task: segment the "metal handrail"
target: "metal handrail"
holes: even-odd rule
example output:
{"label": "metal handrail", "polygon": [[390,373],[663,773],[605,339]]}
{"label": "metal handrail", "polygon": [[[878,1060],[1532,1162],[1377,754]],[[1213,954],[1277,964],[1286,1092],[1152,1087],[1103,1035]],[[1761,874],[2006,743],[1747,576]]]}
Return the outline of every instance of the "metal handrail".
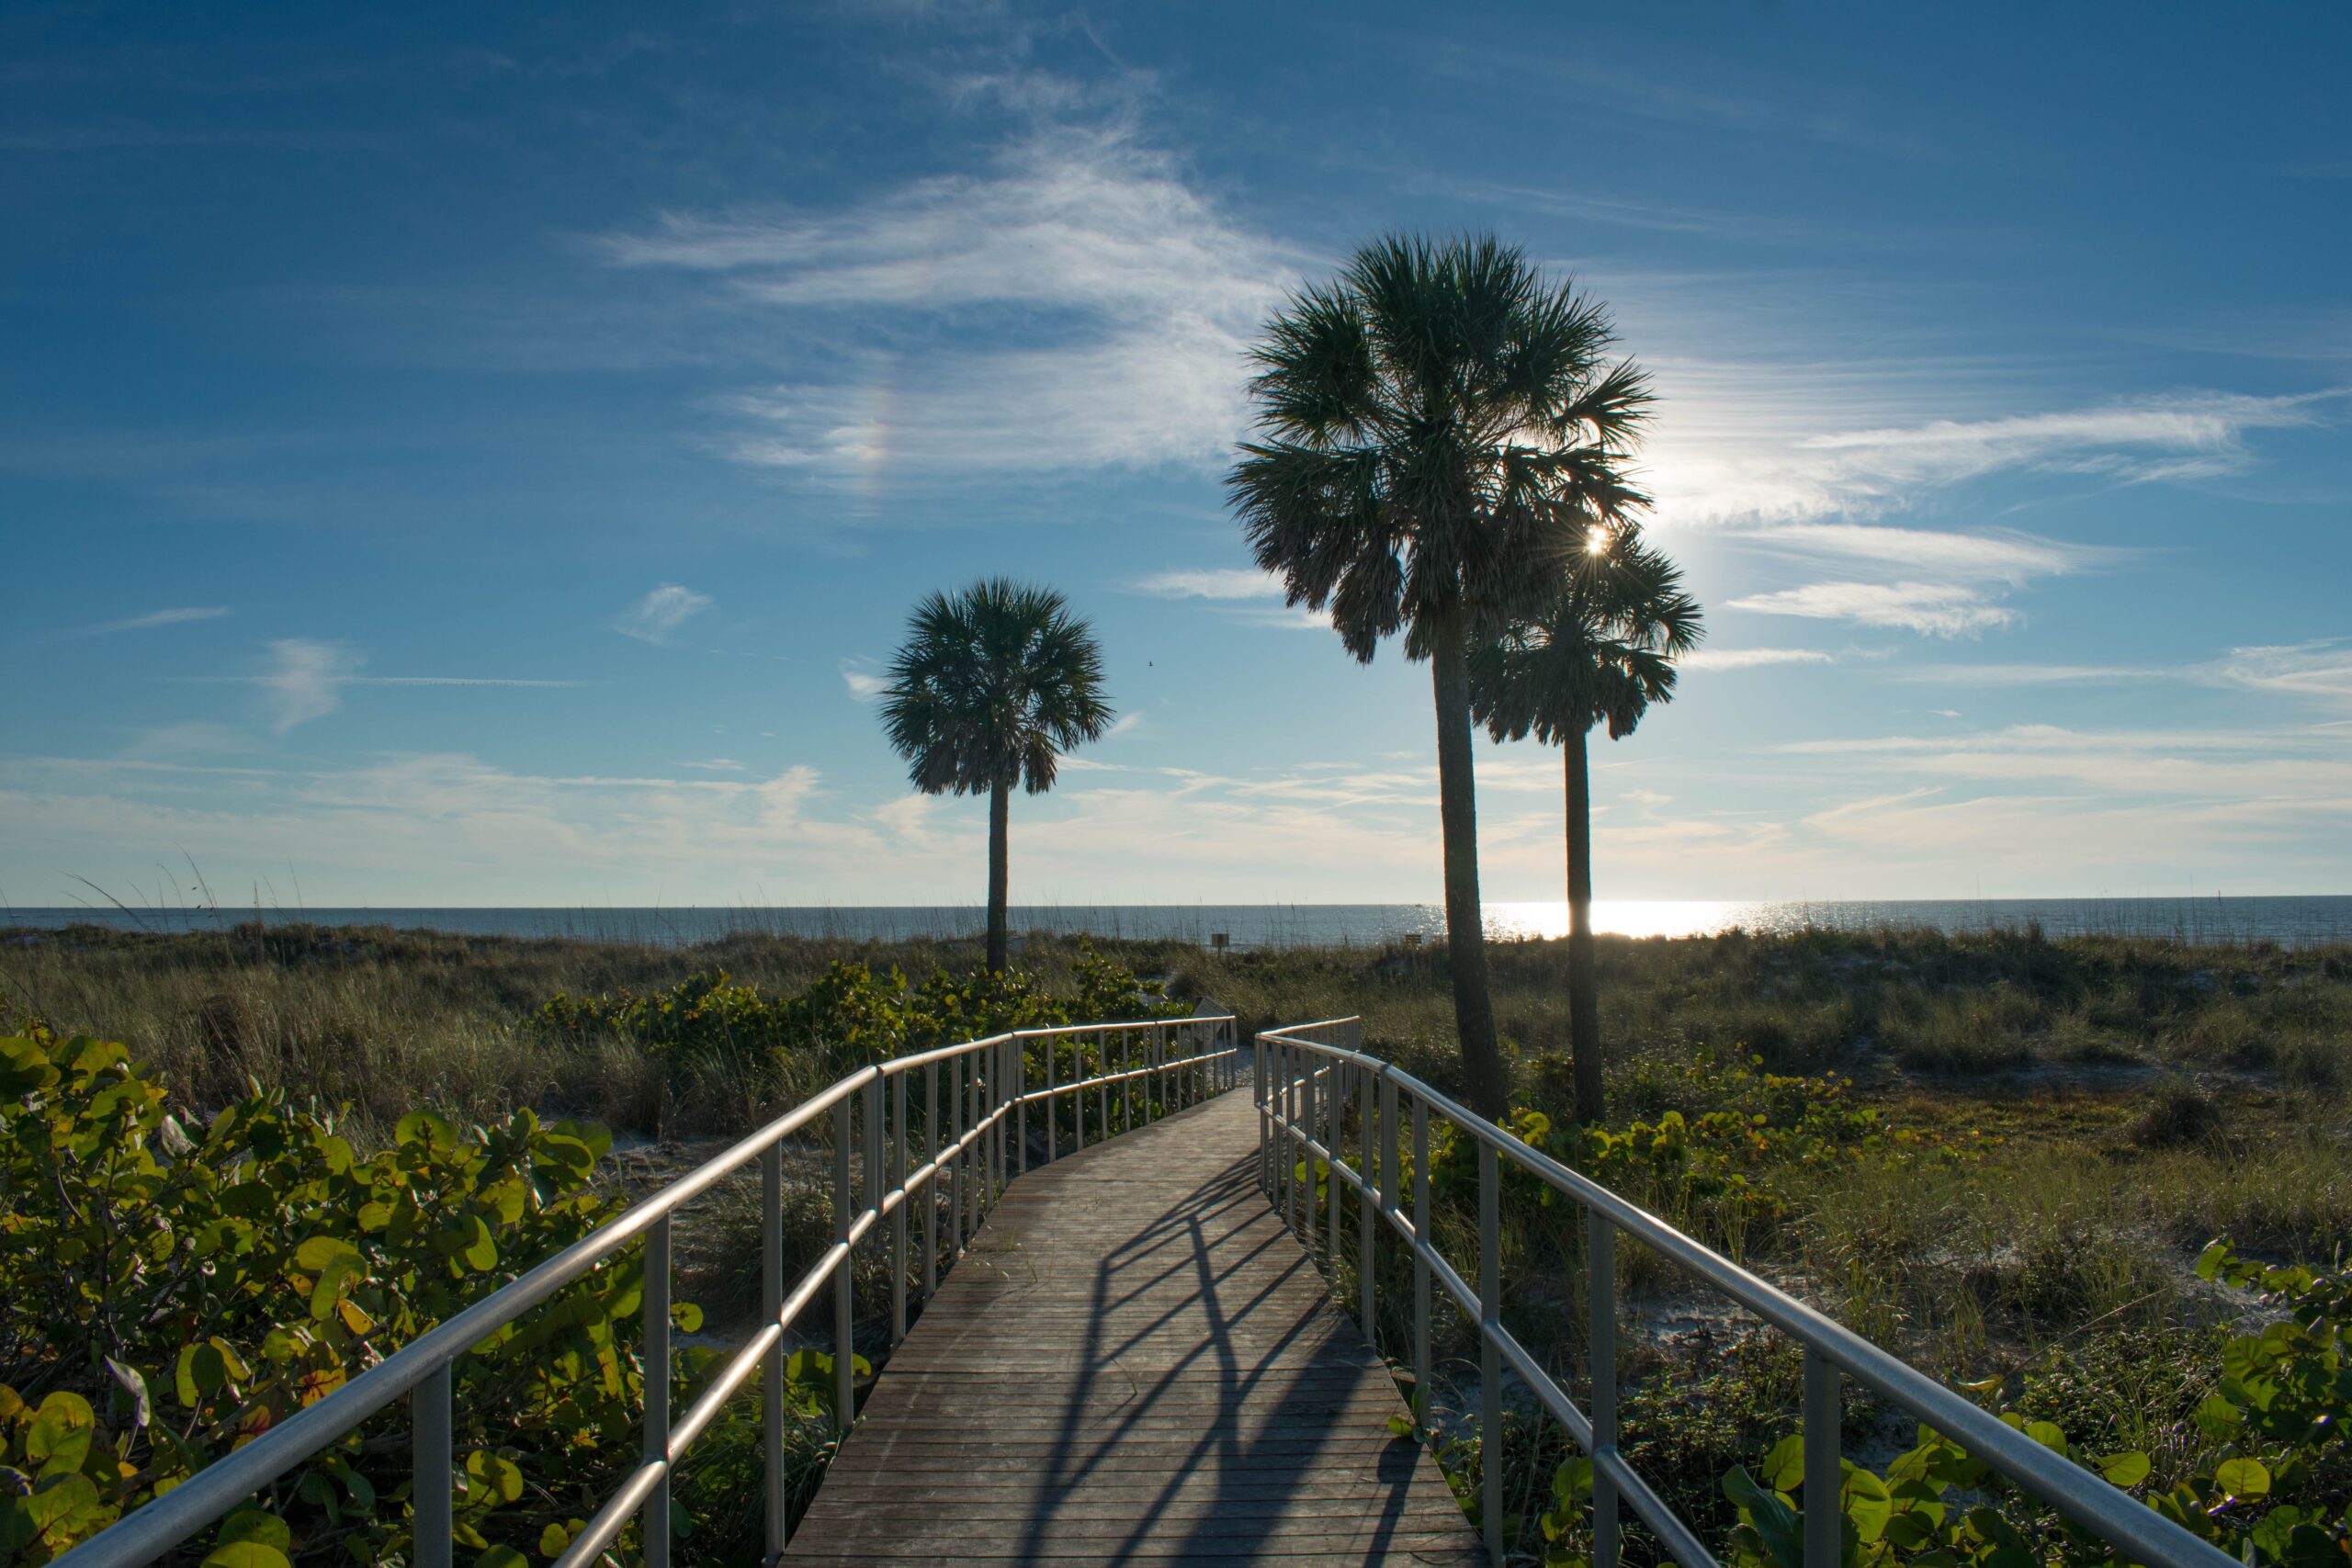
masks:
{"label": "metal handrail", "polygon": [[[1317,1182],[1299,1177],[1299,1162],[1320,1160],[1331,1174],[1327,1199],[1330,1256],[1340,1255],[1342,1188],[1357,1194],[1359,1312],[1366,1338],[1374,1337],[1376,1217],[1408,1242],[1414,1263],[1414,1408],[1417,1420],[1428,1419],[1432,1283],[1439,1284],[1480,1327],[1481,1392],[1485,1533],[1490,1558],[1502,1560],[1501,1370],[1507,1362],[1593,1461],[1593,1568],[1618,1568],[1618,1502],[1627,1503],[1683,1568],[1719,1568],[1713,1554],[1617,1450],[1614,1241],[1619,1231],[1648,1246],[1803,1345],[1804,1568],[1839,1568],[1842,1509],[1811,1503],[1841,1493],[1840,1373],[1903,1407],[2003,1475],[2150,1568],[2237,1568],[2234,1559],[1858,1335],[1387,1062],[1362,1052],[1362,1020],[1351,1016],[1261,1032],[1253,1040],[1253,1090],[1261,1125],[1260,1184],[1292,1225],[1313,1243],[1318,1228]],[[1505,1159],[1579,1204],[1587,1224],[1589,1410],[1584,1410],[1499,1319],[1499,1165]],[[1479,1278],[1475,1291],[1430,1239],[1429,1122],[1432,1111],[1476,1141],[1479,1170]],[[1400,1140],[1408,1119],[1412,1144],[1410,1214],[1401,1201]],[[1341,1148],[1350,1099],[1357,1100],[1358,1164],[1350,1166]]]}
{"label": "metal handrail", "polygon": [[[1029,1169],[1025,1113],[1033,1100],[1047,1108],[1048,1161],[1055,1157],[1055,1097],[1096,1087],[1105,1106],[1114,1083],[1127,1111],[1121,1132],[1237,1084],[1238,1048],[1230,1014],[1021,1030],[889,1059],[844,1077],[309,1406],[59,1557],[56,1568],[141,1568],[406,1393],[413,1404],[413,1475],[445,1477],[441,1487],[414,1484],[413,1568],[451,1568],[454,1546],[451,1367],[459,1358],[641,1235],[645,1240],[642,1355],[645,1403],[640,1461],[559,1559],[555,1568],[581,1568],[601,1557],[642,1507],[645,1568],[669,1568],[671,1479],[680,1458],[754,1371],[763,1371],[766,1555],[772,1561],[786,1545],[787,1503],[783,1456],[785,1343],[794,1319],[832,1282],[835,1432],[845,1435],[854,1420],[853,1261],[857,1245],[885,1225],[894,1282],[890,1345],[906,1335],[910,1200],[930,1190],[920,1242],[922,1296],[935,1289],[941,1264],[959,1257],[1009,1180]],[[756,1158],[763,1170],[763,1323],[681,1418],[671,1419],[671,1233],[673,1213]],[[782,1272],[783,1145],[831,1111],[835,1240],[786,1292]],[[1053,1084],[1060,1041],[1069,1037],[1074,1075],[1085,1036],[1123,1041],[1124,1070]],[[910,1168],[907,1084],[918,1068],[925,1084],[922,1164]],[[1028,1046],[1042,1043],[1047,1088],[1028,1085]],[[943,1067],[950,1082],[944,1123],[939,1094]],[[852,1146],[862,1121],[863,1152],[854,1172]],[[1083,1146],[1083,1093],[1076,1124]],[[1139,1043],[1147,1064],[1132,1065]]]}

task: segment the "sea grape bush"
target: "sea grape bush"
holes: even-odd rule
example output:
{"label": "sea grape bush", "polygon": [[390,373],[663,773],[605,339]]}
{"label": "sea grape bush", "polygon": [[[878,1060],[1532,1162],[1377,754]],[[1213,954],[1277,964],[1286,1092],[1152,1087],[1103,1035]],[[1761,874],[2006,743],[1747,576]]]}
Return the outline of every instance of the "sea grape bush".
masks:
{"label": "sea grape bush", "polygon": [[[2352,1470],[2344,1432],[2352,1416],[2352,1267],[2266,1266],[2216,1242],[2199,1259],[2199,1274],[2251,1292],[2256,1327],[2224,1341],[2218,1385],[2193,1415],[2206,1447],[2180,1476],[2157,1477],[2145,1452],[2097,1453],[2074,1443],[2057,1425],[2000,1411],[2003,1421],[2110,1483],[2138,1495],[2147,1506],[2252,1568],[2341,1568],[2352,1555]],[[1917,1446],[1877,1471],[1845,1461],[1838,1500],[1844,1562],[1849,1568],[2123,1568],[2129,1562],[2102,1539],[2018,1489],[1940,1433],[1921,1427]],[[1722,1484],[1739,1518],[1724,1559],[1736,1568],[1803,1568],[1803,1440],[1801,1433],[1781,1438],[1755,1468],[1735,1467]],[[1577,1458],[1554,1473],[1552,1506],[1540,1518],[1546,1564],[1587,1562],[1590,1461]],[[1968,1391],[1990,1401],[2002,1382],[1992,1378]]]}
{"label": "sea grape bush", "polygon": [[[427,1328],[589,1232],[618,1208],[589,1179],[609,1139],[598,1129],[517,1113],[498,1124],[462,1130],[425,1111],[401,1119],[392,1145],[363,1157],[328,1113],[270,1092],[238,1099],[200,1127],[172,1113],[162,1086],[130,1066],[120,1045],[36,1031],[0,1040],[0,1565],[41,1563],[338,1388]],[[458,1537],[479,1568],[509,1568],[560,1551],[633,1453],[644,1371],[636,1356],[641,1255],[631,1247],[455,1363]],[[228,1519],[189,1555],[217,1568],[277,1568],[288,1562],[405,1561],[413,1510],[405,1434],[381,1430],[396,1412],[331,1447]],[[697,1308],[674,1307],[682,1329],[699,1325]]]}
{"label": "sea grape bush", "polygon": [[526,1026],[569,1038],[615,1037],[632,1042],[684,1070],[719,1055],[768,1056],[808,1066],[823,1082],[890,1056],[1014,1030],[1087,1022],[1182,1016],[1184,1010],[1166,998],[1162,982],[1144,980],[1081,941],[1073,966],[1075,995],[1056,995],[1036,976],[1022,971],[954,973],[943,970],[914,985],[896,966],[877,976],[864,963],[837,962],[796,997],[767,997],[752,987],[732,984],[723,970],[699,972],[664,991],[641,996],[625,990],[584,999],[559,994],[525,1020]]}

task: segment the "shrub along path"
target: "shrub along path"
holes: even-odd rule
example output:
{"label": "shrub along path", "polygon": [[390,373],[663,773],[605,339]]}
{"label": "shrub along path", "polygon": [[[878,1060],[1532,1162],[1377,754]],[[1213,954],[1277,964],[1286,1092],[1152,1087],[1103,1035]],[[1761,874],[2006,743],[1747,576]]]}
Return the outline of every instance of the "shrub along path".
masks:
{"label": "shrub along path", "polygon": [[882,1373],[786,1555],[797,1562],[1275,1562],[1289,1568],[1387,1562],[1481,1564],[1485,1553],[1426,1450],[1387,1427],[1405,1409],[1386,1368],[1329,1299],[1321,1278],[1255,1187],[1257,1119],[1246,1092],[1232,1092],[1020,1178]]}

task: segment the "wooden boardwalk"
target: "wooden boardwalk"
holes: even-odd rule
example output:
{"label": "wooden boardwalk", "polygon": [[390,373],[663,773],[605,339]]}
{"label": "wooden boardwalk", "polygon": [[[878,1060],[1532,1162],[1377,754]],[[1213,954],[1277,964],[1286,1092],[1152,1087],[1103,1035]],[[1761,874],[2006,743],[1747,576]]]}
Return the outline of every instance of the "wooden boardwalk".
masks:
{"label": "wooden boardwalk", "polygon": [[1294,1568],[1383,1562],[1485,1563],[1485,1552],[1427,1453],[1386,1426],[1404,1407],[1387,1370],[1329,1299],[1320,1277],[1254,1184],[1258,1122],[1246,1091],[1236,1091],[1021,1177],[888,1364],[785,1556],[798,1562],[1276,1563]]}

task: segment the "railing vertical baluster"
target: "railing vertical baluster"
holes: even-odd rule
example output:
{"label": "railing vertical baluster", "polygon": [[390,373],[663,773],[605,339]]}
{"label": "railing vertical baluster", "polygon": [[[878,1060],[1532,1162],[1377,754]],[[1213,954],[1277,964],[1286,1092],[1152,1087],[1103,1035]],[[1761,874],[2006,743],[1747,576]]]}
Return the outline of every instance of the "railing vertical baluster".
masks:
{"label": "railing vertical baluster", "polygon": [[912,1199],[906,1187],[910,1169],[906,1119],[906,1076],[903,1072],[892,1075],[891,1121],[896,1177],[892,1190],[898,1201],[890,1230],[890,1265],[893,1296],[890,1346],[895,1348],[907,1334],[907,1282],[909,1258],[909,1209]]}
{"label": "railing vertical baluster", "polygon": [[1029,1168],[1026,1120],[1028,1095],[1026,1042],[1017,1034],[1010,1044],[1018,1068],[1012,1085],[1015,1096],[1014,1134],[1018,1173],[1025,1176]]}
{"label": "railing vertical baluster", "polygon": [[413,1540],[418,1568],[451,1568],[454,1554],[451,1369],[446,1364],[433,1371],[416,1385],[411,1396],[413,1432]]}
{"label": "railing vertical baluster", "polygon": [[[1617,1444],[1616,1309],[1613,1226],[1603,1215],[1587,1211],[1588,1250],[1589,1412],[1595,1453],[1613,1451]],[[1615,1484],[1596,1470],[1592,1510],[1595,1568],[1617,1568],[1619,1554],[1618,1492]]]}
{"label": "railing vertical baluster", "polygon": [[1292,1147],[1295,1135],[1292,1113],[1293,1089],[1289,1042],[1280,1040],[1273,1047],[1276,1068],[1276,1092],[1280,1108],[1278,1154],[1278,1170],[1286,1231],[1296,1235],[1297,1186]]}
{"label": "railing vertical baluster", "polygon": [[1043,1040],[1045,1058],[1045,1097],[1044,1105],[1046,1123],[1046,1160],[1050,1164],[1057,1158],[1057,1115],[1056,1048],[1058,1042],[1058,1036],[1048,1034]]}
{"label": "railing vertical baluster", "polygon": [[1423,1249],[1430,1246],[1428,1106],[1418,1094],[1413,1097],[1413,1159],[1412,1184],[1413,1224],[1416,1241],[1414,1262],[1414,1345],[1415,1388],[1413,1403],[1416,1421],[1425,1425],[1430,1417],[1432,1270]]}
{"label": "railing vertical baluster", "polygon": [[865,1132],[863,1161],[863,1210],[871,1216],[872,1224],[869,1230],[876,1252],[888,1251],[882,1227],[882,1209],[885,1188],[883,1110],[885,1105],[883,1077],[877,1073],[863,1094]]}
{"label": "railing vertical baluster", "polygon": [[1272,1108],[1269,1101],[1268,1047],[1261,1036],[1252,1041],[1252,1100],[1258,1110],[1260,1129],[1259,1168],[1261,1189],[1272,1199],[1275,1192],[1272,1156]]}
{"label": "railing vertical baluster", "polygon": [[[766,1557],[772,1561],[781,1554],[786,1542],[786,1479],[784,1468],[784,1437],[786,1355],[781,1335],[762,1359]],[[782,1230],[783,1150],[780,1142],[768,1145],[761,1154],[763,1203],[762,1281],[763,1321],[780,1325],[784,1298]]]}
{"label": "railing vertical baluster", "polygon": [[[984,1148],[977,1145],[969,1156],[972,1176],[967,1189],[970,1206],[967,1220],[967,1247],[979,1230],[979,1216],[984,1204],[987,1176]],[[983,1053],[973,1051],[966,1053],[969,1065],[969,1075],[967,1081],[967,1131],[978,1131],[981,1127],[984,1100],[981,1075],[984,1066]]]}
{"label": "railing vertical baluster", "polygon": [[1479,1141],[1479,1286],[1481,1371],[1480,1428],[1485,1537],[1490,1561],[1500,1562],[1503,1557],[1503,1492],[1504,1464],[1501,1390],[1501,1355],[1496,1334],[1500,1325],[1499,1176],[1498,1155],[1491,1144]]}
{"label": "railing vertical baluster", "polygon": [[1358,1231],[1358,1267],[1362,1330],[1368,1343],[1377,1347],[1375,1307],[1375,1183],[1379,1179],[1375,1159],[1374,1080],[1371,1075],[1359,1072],[1359,1174],[1363,1182],[1357,1194]]}
{"label": "railing vertical baluster", "polygon": [[1073,1088],[1071,1094],[1074,1121],[1073,1151],[1081,1151],[1085,1145],[1085,1127],[1084,1117],[1086,1096],[1082,1086],[1087,1076],[1082,1058],[1082,1043],[1079,1036],[1072,1035],[1073,1060],[1071,1081]]}
{"label": "railing vertical baluster", "polygon": [[1842,1557],[1842,1494],[1840,1374],[1837,1366],[1809,1346],[1803,1356],[1803,1560],[1804,1568],[1838,1568]]}
{"label": "railing vertical baluster", "polygon": [[1098,1053],[1098,1107],[1101,1138],[1106,1140],[1114,1134],[1110,1113],[1108,1035],[1098,1030],[1095,1036]]}
{"label": "railing vertical baluster", "polygon": [[964,1247],[965,1165],[962,1149],[964,1092],[961,1078],[965,1067],[961,1055],[949,1058],[949,1123],[945,1131],[950,1162],[950,1214],[947,1256],[951,1261],[962,1258]]}
{"label": "railing vertical baluster", "polygon": [[[644,1411],[641,1458],[649,1462],[665,1460],[670,1438],[672,1261],[672,1221],[665,1213],[648,1231],[643,1260],[642,1338]],[[666,1469],[646,1501],[642,1529],[645,1568],[670,1568],[672,1482]]]}
{"label": "railing vertical baluster", "polygon": [[1338,1180],[1346,1107],[1345,1065],[1334,1060],[1329,1066],[1327,1089],[1324,1145],[1327,1150],[1328,1246],[1331,1277],[1336,1284],[1341,1251],[1342,1184]]}
{"label": "railing vertical baluster", "polygon": [[854,1258],[848,1247],[854,1222],[852,1156],[854,1096],[844,1095],[835,1107],[833,1178],[837,1246],[841,1247],[834,1281],[834,1343],[835,1404],[834,1426],[837,1435],[846,1436],[854,1416],[853,1373],[854,1340]]}
{"label": "railing vertical baluster", "polygon": [[935,1167],[923,1184],[922,1255],[922,1292],[926,1303],[936,1290],[939,1221],[938,1203],[939,1184],[935,1165],[941,1145],[939,1134],[939,1082],[938,1063],[934,1060],[926,1064],[926,1104],[923,1143],[925,1150],[924,1163]]}
{"label": "railing vertical baluster", "polygon": [[1131,1131],[1136,1123],[1136,1086],[1133,1077],[1135,1031],[1122,1031],[1121,1092],[1123,1131]]}

